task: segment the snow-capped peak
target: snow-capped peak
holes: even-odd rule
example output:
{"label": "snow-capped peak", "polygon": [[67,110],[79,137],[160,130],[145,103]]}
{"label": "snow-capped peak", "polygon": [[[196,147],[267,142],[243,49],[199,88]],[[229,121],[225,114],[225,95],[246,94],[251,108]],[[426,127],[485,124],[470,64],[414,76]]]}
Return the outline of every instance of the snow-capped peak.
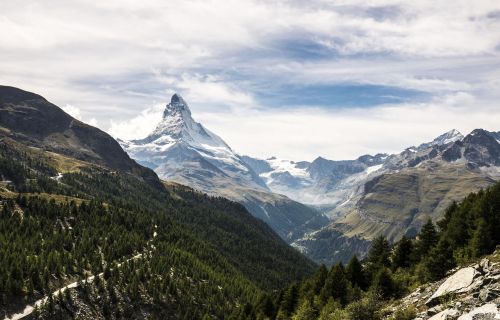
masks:
{"label": "snow-capped peak", "polygon": [[451,130],[437,137],[431,142],[425,143],[420,145],[418,149],[423,149],[432,146],[439,146],[454,142],[460,140],[462,140],[464,137],[458,130],[454,129]]}
{"label": "snow-capped peak", "polygon": [[177,93],[172,96],[170,103],[167,104],[163,114],[162,120],[158,124],[154,131],[144,139],[132,141],[133,144],[141,144],[141,145],[153,143],[159,146],[170,146],[177,142],[183,142],[193,146],[207,145],[213,147],[218,147],[230,149],[224,141],[219,137],[206,129],[192,118],[191,112],[188,105],[182,97]]}
{"label": "snow-capped peak", "polygon": [[178,114],[181,115],[186,118],[191,118],[191,113],[189,108],[187,104],[184,100],[179,94],[175,93],[171,98],[170,102],[166,107],[163,114],[163,118],[171,117]]}
{"label": "snow-capped peak", "polygon": [[462,140],[464,137],[458,130],[454,129],[451,130],[441,135],[435,139],[433,141],[434,144],[442,145],[446,144],[460,140]]}
{"label": "snow-capped peak", "polygon": [[174,94],[164,110],[162,119],[150,135],[143,139],[130,141],[120,141],[120,143],[130,156],[143,164],[152,168],[163,178],[171,178],[174,173],[181,169],[183,165],[192,166],[197,162],[199,167],[198,177],[202,179],[203,174],[200,173],[204,170],[213,170],[212,174],[221,174],[225,177],[232,177],[236,181],[245,180],[248,184],[260,189],[268,190],[264,183],[221,138],[193,119],[188,105],[179,94]]}

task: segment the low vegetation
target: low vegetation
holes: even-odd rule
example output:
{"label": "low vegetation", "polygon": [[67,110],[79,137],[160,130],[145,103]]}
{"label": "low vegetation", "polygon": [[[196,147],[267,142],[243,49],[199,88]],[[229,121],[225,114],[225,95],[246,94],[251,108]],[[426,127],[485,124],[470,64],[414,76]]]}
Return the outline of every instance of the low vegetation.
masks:
{"label": "low vegetation", "polygon": [[[276,294],[270,294],[254,305],[239,309],[237,319],[291,319],[295,320],[324,319],[342,319],[359,320],[381,319],[384,314],[384,307],[389,301],[401,297],[420,284],[440,279],[453,267],[465,264],[493,251],[500,242],[500,183],[492,187],[469,195],[459,203],[454,203],[445,211],[444,218],[435,225],[430,219],[423,227],[415,239],[403,238],[392,246],[384,237],[377,237],[366,259],[361,262],[354,256],[346,266],[339,264],[327,269],[323,264],[311,278],[293,284]],[[417,311],[410,308],[395,313],[392,319],[412,319]]]}

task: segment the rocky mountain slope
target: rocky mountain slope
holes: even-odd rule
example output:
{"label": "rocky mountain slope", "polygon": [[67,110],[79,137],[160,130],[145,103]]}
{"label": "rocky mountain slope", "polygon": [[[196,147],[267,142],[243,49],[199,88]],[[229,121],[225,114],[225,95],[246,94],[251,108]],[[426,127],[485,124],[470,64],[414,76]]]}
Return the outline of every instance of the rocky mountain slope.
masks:
{"label": "rocky mountain slope", "polygon": [[427,218],[438,219],[450,203],[460,199],[470,192],[488,187],[500,179],[500,147],[498,133],[478,129],[465,136],[455,130],[449,131],[427,143],[423,143],[416,147],[409,147],[397,155],[378,154],[374,156],[364,155],[355,160],[337,161],[328,160],[320,157],[312,162],[295,162],[276,159],[260,160],[247,157],[242,158],[258,172],[271,190],[284,193],[294,199],[317,205],[333,220],[330,225],[307,235],[292,244],[316,261],[330,264],[336,261],[346,261],[349,257],[348,252],[355,252],[362,257],[366,253],[372,239],[379,235],[383,235],[393,242],[403,235],[412,236],[416,234]]}
{"label": "rocky mountain slope", "polygon": [[7,86],[0,86],[0,138],[7,137],[27,145],[62,154],[78,159],[94,163],[127,173],[146,181],[157,188],[162,189],[162,184],[152,170],[140,166],[127,155],[116,141],[108,134],[73,118],[62,110],[39,95],[16,88]]}
{"label": "rocky mountain slope", "polygon": [[[0,290],[0,314],[20,318],[64,319],[69,318],[93,319],[144,318],[179,319],[224,318],[237,306],[251,302],[266,290],[276,290],[313,272],[314,264],[288,245],[266,224],[253,216],[240,204],[218,197],[211,197],[182,186],[165,186],[152,171],[137,164],[126,155],[115,140],[97,129],[77,121],[39,96],[12,87],[0,90],[2,135],[0,139]],[[145,172],[156,180],[143,178]],[[150,181],[159,181],[159,186]]]}
{"label": "rocky mountain slope", "polygon": [[258,174],[219,137],[193,120],[190,109],[185,101],[175,93],[166,107],[161,120],[153,132],[143,139],[120,142],[129,155],[140,163],[153,169],[161,178],[190,186],[212,195],[223,196],[241,203],[255,216],[266,222],[285,239],[292,241],[306,232],[317,229],[325,225],[329,220],[315,210],[298,202],[294,201],[283,195],[272,193]]}
{"label": "rocky mountain slope", "polygon": [[[483,259],[479,262],[465,267],[452,270],[447,277],[439,281],[421,286],[411,293],[391,306],[391,312],[415,307],[417,314],[415,319],[422,320],[475,320],[500,319],[500,250]],[[389,315],[386,319],[390,319]]]}

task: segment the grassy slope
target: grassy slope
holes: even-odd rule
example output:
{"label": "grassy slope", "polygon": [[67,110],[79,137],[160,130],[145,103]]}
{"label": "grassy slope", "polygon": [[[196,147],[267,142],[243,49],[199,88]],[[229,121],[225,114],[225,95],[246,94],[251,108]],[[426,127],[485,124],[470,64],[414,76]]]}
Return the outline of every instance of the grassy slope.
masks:
{"label": "grassy slope", "polygon": [[[231,294],[226,295],[226,299],[250,299],[262,289],[278,288],[295,279],[299,279],[313,271],[314,264],[286,245],[267,225],[251,216],[242,206],[224,199],[211,198],[184,188],[178,188],[171,194],[154,189],[131,176],[111,172],[101,166],[24,145],[8,139],[1,139],[3,150],[8,150],[8,157],[26,166],[30,172],[47,178],[47,174],[29,165],[36,160],[49,168],[52,177],[55,171],[65,173],[59,183],[50,178],[57,186],[58,192],[29,191],[23,193],[27,195],[36,193],[39,197],[55,200],[62,203],[74,200],[78,203],[95,199],[114,207],[125,207],[133,213],[137,206],[143,206],[145,211],[160,220],[167,216],[177,231],[173,233],[167,230],[161,245],[165,247],[165,251],[180,257],[179,261],[186,261],[186,270],[181,271],[190,274],[207,274],[206,269],[222,285],[227,286],[231,283],[245,288],[239,291],[243,296],[238,297],[228,288]],[[1,196],[13,198],[18,195],[10,184],[2,190]],[[159,229],[171,227],[170,223],[159,225]],[[198,293],[196,298],[203,299],[203,295]],[[183,269],[178,263],[177,268]],[[164,234],[160,229],[159,234]],[[233,300],[230,304],[237,302]]]}
{"label": "grassy slope", "polygon": [[368,239],[372,239],[376,236],[382,234],[391,240],[396,240],[405,234],[414,235],[419,228],[423,225],[428,217],[435,220],[441,217],[446,207],[453,201],[460,200],[469,193],[492,185],[495,181],[485,175],[467,168],[464,164],[439,165],[431,162],[427,168],[413,168],[397,173],[385,175],[375,179],[373,184],[368,186],[368,192],[361,199],[358,206],[348,213],[345,218],[338,221],[337,228],[341,230],[348,236],[358,236]]}

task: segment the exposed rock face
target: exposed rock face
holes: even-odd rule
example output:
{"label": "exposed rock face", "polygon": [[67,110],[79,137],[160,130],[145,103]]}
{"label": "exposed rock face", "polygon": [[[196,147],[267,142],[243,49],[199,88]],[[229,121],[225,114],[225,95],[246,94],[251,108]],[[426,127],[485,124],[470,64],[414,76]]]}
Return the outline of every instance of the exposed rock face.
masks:
{"label": "exposed rock face", "polygon": [[432,305],[442,297],[450,293],[458,292],[458,293],[467,291],[468,288],[473,284],[476,277],[480,275],[480,274],[476,269],[471,267],[467,267],[459,270],[451,276],[446,279],[446,280],[437,290],[426,303],[428,305]]}
{"label": "exposed rock face", "polygon": [[500,250],[497,250],[494,254],[482,260],[478,263],[456,270],[446,278],[434,283],[425,285],[421,287],[401,300],[392,308],[394,311],[398,309],[404,309],[410,306],[416,307],[419,313],[416,320],[487,320],[500,319]]}
{"label": "exposed rock face", "polygon": [[486,319],[500,319],[500,312],[497,305],[493,303],[490,303],[474,309],[470,311],[470,312],[459,317],[458,320],[465,320]]}
{"label": "exposed rock face", "polygon": [[117,142],[108,134],[96,128],[77,120],[65,113],[62,109],[36,94],[12,87],[0,86],[0,138],[9,138],[30,146],[36,147],[62,154],[81,160],[102,165],[111,169],[130,174],[149,183],[153,187],[160,189],[164,188],[157,176],[153,171],[139,165],[126,154]]}
{"label": "exposed rock face", "polygon": [[[163,117],[154,130],[144,139],[120,142],[123,147],[133,159],[155,171],[160,178],[192,187],[214,196],[222,196],[242,204],[256,217],[264,221],[274,229],[282,238],[289,242],[302,237],[304,233],[319,229],[329,223],[328,218],[313,208],[292,200],[281,194],[273,193],[255,171],[219,137],[194,120],[188,105],[179,95],[174,94],[164,110]],[[278,178],[286,180],[294,177],[286,175]],[[254,164],[258,167],[259,162],[257,160]]]}
{"label": "exposed rock face", "polygon": [[[500,140],[498,132],[494,132],[478,129],[465,136],[456,130],[452,130],[441,135],[429,142],[408,148],[397,154],[378,154],[374,156],[366,155],[354,160],[334,161],[319,157],[312,162],[297,162],[274,158],[263,160],[246,157],[242,158],[266,183],[271,190],[286,195],[295,200],[314,205],[331,218],[331,223],[323,228],[327,232],[313,232],[296,241],[295,245],[317,262],[331,264],[339,261],[348,262],[349,255],[332,254],[331,248],[342,247],[361,258],[366,254],[365,246],[359,246],[360,241],[370,243],[376,236],[383,235],[391,242],[397,241],[403,236],[414,237],[429,217],[435,221],[440,219],[445,209],[454,201],[459,201],[469,194],[488,187],[500,180]],[[331,235],[331,239],[325,239],[327,234]],[[346,247],[349,243],[355,246]],[[324,246],[331,244],[330,248]]]}

